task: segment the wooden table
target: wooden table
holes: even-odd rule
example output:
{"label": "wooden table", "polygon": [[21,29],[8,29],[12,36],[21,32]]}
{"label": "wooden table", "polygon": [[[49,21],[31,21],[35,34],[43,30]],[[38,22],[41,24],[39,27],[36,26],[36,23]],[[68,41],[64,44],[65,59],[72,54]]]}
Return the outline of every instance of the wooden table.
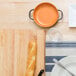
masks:
{"label": "wooden table", "polygon": [[[33,8],[35,8],[35,6],[41,2],[43,2],[48,0],[41,1],[39,0],[40,1],[36,0],[0,0],[1,4],[0,2],[0,29],[6,28],[7,29],[41,29],[45,30],[44,29],[37,26],[36,25],[34,22],[35,21],[31,21],[28,16],[29,10]],[[68,25],[69,25],[68,20],[68,14],[69,10],[68,9],[69,5],[73,3],[76,4],[76,0],[49,0],[47,1],[49,2],[53,3],[57,8],[62,10],[64,14],[64,16],[62,20],[56,24],[57,25],[53,27],[57,29],[61,32],[61,33],[63,37],[62,40],[65,41],[75,41],[76,39],[76,28],[69,28]],[[69,38],[70,37],[72,38]]]}
{"label": "wooden table", "polygon": [[[3,12],[0,12],[0,29],[3,28],[8,28],[13,29],[11,28],[22,29],[26,29],[24,28],[31,29],[44,29],[37,26],[36,25],[35,23],[28,18],[28,13],[30,9],[35,8],[35,6],[41,2],[43,2],[48,0],[42,0],[44,1],[39,0],[6,0],[8,1],[4,0],[0,0],[1,1],[0,6],[1,7],[0,10],[1,11]],[[57,25],[53,27],[57,29],[62,33],[63,37],[63,41],[67,41],[67,40],[71,41],[75,41],[76,40],[75,36],[76,38],[76,29],[74,28],[69,28],[68,25],[69,25],[68,20],[68,12],[69,12],[68,8],[70,4],[75,4],[76,2],[76,0],[63,0],[65,1],[59,0],[49,0],[47,1],[49,2],[53,3],[57,8],[62,10],[64,14],[64,18],[59,22],[56,24]],[[11,3],[7,3],[9,2],[13,2],[16,4]],[[2,8],[3,5],[7,7]],[[18,3],[20,2],[25,2],[23,3]],[[8,12],[10,10],[13,12]],[[6,11],[6,15],[5,13]],[[8,21],[9,19],[9,23]],[[69,38],[70,37],[72,38]]]}

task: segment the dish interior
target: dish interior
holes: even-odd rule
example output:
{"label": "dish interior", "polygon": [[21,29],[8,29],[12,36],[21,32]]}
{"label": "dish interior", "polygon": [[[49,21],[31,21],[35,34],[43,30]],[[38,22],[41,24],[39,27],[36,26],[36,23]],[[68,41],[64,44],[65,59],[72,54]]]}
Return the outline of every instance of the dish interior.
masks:
{"label": "dish interior", "polygon": [[55,24],[58,18],[58,12],[56,8],[51,4],[47,3],[42,3],[44,4],[41,4],[35,8],[34,17],[36,19],[34,19],[36,22],[37,23],[41,26],[46,27],[47,27],[51,26]]}

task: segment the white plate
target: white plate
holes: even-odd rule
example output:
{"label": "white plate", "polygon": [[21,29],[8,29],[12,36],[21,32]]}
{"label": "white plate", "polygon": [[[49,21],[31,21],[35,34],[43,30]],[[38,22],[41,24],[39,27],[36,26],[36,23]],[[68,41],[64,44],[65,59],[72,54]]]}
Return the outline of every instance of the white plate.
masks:
{"label": "white plate", "polygon": [[[70,57],[66,57],[60,60],[59,62],[60,62],[69,70],[76,75],[76,56],[68,56]],[[55,65],[50,76],[71,76],[69,73],[62,68],[56,64]]]}

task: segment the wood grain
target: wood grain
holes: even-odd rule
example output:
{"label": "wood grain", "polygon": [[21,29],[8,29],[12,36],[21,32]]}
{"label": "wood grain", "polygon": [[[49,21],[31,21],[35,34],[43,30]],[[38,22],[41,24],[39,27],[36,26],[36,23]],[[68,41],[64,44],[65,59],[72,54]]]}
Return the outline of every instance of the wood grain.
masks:
{"label": "wood grain", "polygon": [[13,67],[14,69],[13,65],[14,57],[13,58],[14,54],[14,42],[13,44],[14,40],[13,42],[14,36],[13,31],[10,31],[6,30],[8,31],[4,30],[0,30],[0,66],[1,64],[0,69],[0,75],[3,76],[13,76]]}
{"label": "wood grain", "polygon": [[[37,60],[36,69],[35,76],[37,76],[40,70],[43,69],[44,69],[44,43],[45,39],[44,41],[45,36],[44,38],[45,34],[44,31],[38,30],[40,31],[25,30],[0,30],[0,67],[1,65],[0,70],[0,76],[25,76],[26,68],[27,57],[28,53],[27,54],[28,49],[28,45],[29,41],[32,36],[36,36],[37,38],[37,50],[38,48],[37,55]],[[39,65],[40,64],[42,65]]]}

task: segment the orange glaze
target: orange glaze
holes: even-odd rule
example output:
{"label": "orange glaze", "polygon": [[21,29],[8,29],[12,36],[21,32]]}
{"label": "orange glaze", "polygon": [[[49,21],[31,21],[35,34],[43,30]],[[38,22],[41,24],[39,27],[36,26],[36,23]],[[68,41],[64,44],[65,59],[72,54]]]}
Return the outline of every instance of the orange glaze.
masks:
{"label": "orange glaze", "polygon": [[34,16],[34,19],[37,24],[43,27],[48,27],[52,26],[57,22],[58,18],[59,14],[58,16],[58,12],[56,8],[56,7],[49,3],[43,3],[39,5],[35,8],[33,16]]}

